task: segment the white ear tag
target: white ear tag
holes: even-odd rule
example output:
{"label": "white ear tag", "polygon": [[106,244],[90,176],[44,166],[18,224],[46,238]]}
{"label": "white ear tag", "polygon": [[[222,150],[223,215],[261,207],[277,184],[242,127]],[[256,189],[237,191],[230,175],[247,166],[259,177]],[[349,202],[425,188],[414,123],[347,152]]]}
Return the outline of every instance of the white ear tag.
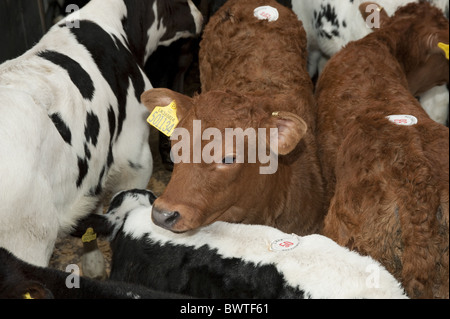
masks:
{"label": "white ear tag", "polygon": [[269,6],[260,6],[262,7],[257,7],[254,11],[254,16],[260,20],[267,20],[270,22],[277,21],[279,17],[279,13],[277,9],[273,7]]}
{"label": "white ear tag", "polygon": [[410,115],[391,115],[386,117],[388,120],[397,125],[404,126],[412,126],[417,124],[418,123],[418,119],[414,116]]}

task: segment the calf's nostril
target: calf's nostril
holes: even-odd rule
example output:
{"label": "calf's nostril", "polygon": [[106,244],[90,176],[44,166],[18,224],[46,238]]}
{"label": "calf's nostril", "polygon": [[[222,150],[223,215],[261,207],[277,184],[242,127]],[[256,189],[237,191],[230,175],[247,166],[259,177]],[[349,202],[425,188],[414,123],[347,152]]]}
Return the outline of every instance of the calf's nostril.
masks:
{"label": "calf's nostril", "polygon": [[179,212],[175,211],[176,212],[172,212],[160,210],[154,207],[152,213],[152,218],[155,224],[166,229],[170,230],[179,218],[180,216]]}
{"label": "calf's nostril", "polygon": [[174,211],[176,212],[172,212],[164,213],[164,214],[166,218],[166,223],[171,225],[176,222],[176,221],[180,216],[179,212],[178,212]]}

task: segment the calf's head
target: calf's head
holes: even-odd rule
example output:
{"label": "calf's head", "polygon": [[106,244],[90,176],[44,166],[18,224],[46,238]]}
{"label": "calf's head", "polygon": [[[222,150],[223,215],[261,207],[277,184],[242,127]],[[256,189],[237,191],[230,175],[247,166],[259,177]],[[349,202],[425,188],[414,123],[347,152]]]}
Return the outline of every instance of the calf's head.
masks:
{"label": "calf's head", "polygon": [[372,2],[366,2],[360,5],[360,11],[365,19],[370,19],[370,15],[374,14],[369,6],[378,6],[380,25],[379,30],[375,29],[374,32],[379,32],[384,35],[385,39],[394,45],[397,58],[402,65],[406,74],[410,90],[413,95],[418,95],[437,85],[445,84],[449,82],[449,66],[448,55],[449,33],[449,23],[441,10],[422,0],[420,3],[412,3],[398,9],[393,17],[388,17],[386,13],[381,7]]}
{"label": "calf's head", "polygon": [[[298,116],[286,110],[286,105],[297,102],[281,97],[277,99],[264,97],[246,96],[227,91],[211,91],[191,98],[166,89],[153,89],[144,93],[141,99],[151,113],[156,106],[165,106],[175,101],[179,123],[171,137],[174,168],[171,179],[164,192],[154,203],[152,218],[157,225],[175,232],[183,232],[207,225],[217,220],[257,224],[268,224],[268,218],[274,218],[264,212],[270,205],[272,194],[281,191],[276,183],[277,176],[284,173],[278,168],[278,157],[291,153],[297,146],[307,130],[305,122]],[[278,107],[275,103],[279,103],[279,112],[272,111]]]}

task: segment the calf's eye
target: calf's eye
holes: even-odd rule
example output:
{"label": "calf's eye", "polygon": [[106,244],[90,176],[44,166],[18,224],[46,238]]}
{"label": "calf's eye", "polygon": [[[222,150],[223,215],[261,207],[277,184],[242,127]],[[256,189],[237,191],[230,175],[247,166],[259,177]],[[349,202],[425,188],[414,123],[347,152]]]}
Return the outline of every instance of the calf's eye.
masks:
{"label": "calf's eye", "polygon": [[222,164],[232,164],[236,163],[236,157],[233,155],[228,155],[230,156],[225,156],[222,160]]}

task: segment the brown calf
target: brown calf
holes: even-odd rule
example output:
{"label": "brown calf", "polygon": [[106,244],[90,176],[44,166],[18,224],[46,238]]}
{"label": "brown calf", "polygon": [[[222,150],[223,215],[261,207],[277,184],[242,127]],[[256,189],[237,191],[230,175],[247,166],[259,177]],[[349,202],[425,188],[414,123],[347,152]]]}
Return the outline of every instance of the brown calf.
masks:
{"label": "brown calf", "polygon": [[[152,217],[156,224],[176,232],[182,232],[204,226],[217,220],[240,223],[271,225],[285,232],[303,235],[321,231],[324,213],[322,180],[314,137],[315,125],[313,90],[306,68],[306,36],[301,23],[292,11],[271,0],[258,0],[246,1],[230,0],[211,19],[205,30],[200,51],[200,63],[202,94],[190,98],[165,89],[153,89],[143,94],[142,101],[151,111],[157,106],[168,105],[172,100],[176,101],[179,120],[178,129],[186,129],[189,134],[190,152],[185,161],[175,164],[171,179],[163,194],[155,203]],[[224,136],[227,129],[240,128],[250,135],[244,135],[245,147],[240,152],[237,143],[222,140],[217,148],[212,151],[208,140],[197,141],[192,135],[205,136],[205,129],[212,129]],[[268,166],[259,158],[252,162],[249,149],[262,148],[265,154],[271,153],[271,160],[277,161],[273,174],[261,174],[261,168]],[[254,16],[254,8],[269,5],[277,9],[279,16],[277,21],[260,20]],[[202,153],[213,154],[214,162],[209,164],[203,157],[195,163],[194,157]],[[177,143],[175,139],[172,151],[178,154]],[[251,135],[259,129],[267,129],[261,134]],[[277,137],[270,128],[279,130]],[[201,129],[195,129],[197,123],[201,123]]]}
{"label": "brown calf", "polygon": [[[448,297],[449,263],[448,246],[449,218],[449,129],[431,120],[413,96],[437,84],[448,82],[449,65],[444,53],[438,46],[439,42],[449,43],[449,25],[441,11],[426,3],[408,5],[398,10],[391,19],[381,10],[381,28],[361,40],[351,43],[330,60],[319,79],[316,94],[318,106],[318,140],[320,144],[320,156],[328,193],[331,199],[323,233],[343,245],[379,260],[395,277],[401,281],[410,297]],[[393,115],[412,115],[418,120],[416,125],[404,126],[405,117],[392,122],[387,117]],[[365,14],[366,3],[361,5],[361,13]]]}

